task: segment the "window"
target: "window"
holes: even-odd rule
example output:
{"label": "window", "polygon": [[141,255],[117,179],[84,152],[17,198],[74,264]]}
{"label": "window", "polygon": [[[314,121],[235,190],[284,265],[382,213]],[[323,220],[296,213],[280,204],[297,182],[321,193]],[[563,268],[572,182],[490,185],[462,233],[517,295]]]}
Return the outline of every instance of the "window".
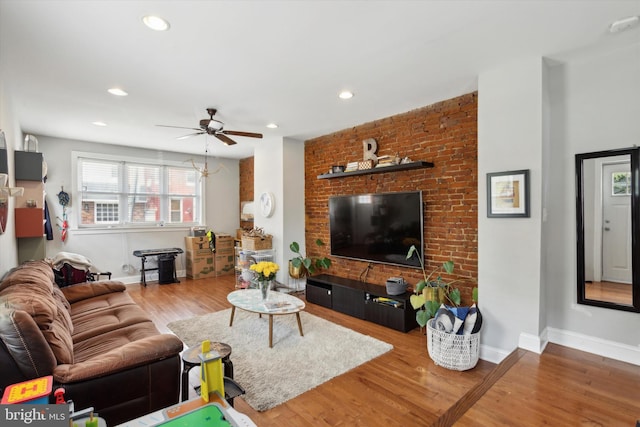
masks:
{"label": "window", "polygon": [[188,225],[199,224],[200,218],[202,189],[197,170],[192,168],[177,165],[134,162],[123,160],[102,159],[81,155],[77,156],[77,186],[81,201],[78,205],[80,210],[80,227],[86,227],[106,225],[113,226],[165,225]]}
{"label": "window", "polygon": [[612,172],[612,195],[631,195],[631,172]]}

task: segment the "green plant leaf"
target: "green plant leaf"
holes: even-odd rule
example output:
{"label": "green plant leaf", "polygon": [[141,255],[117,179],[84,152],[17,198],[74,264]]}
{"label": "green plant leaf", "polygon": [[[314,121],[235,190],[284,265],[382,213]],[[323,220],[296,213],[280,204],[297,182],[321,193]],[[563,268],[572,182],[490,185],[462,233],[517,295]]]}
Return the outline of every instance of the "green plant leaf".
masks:
{"label": "green plant leaf", "polygon": [[315,242],[317,246],[324,246],[325,244],[321,239],[317,239],[316,242]]}
{"label": "green plant leaf", "polygon": [[444,270],[449,274],[452,274],[454,269],[454,265],[453,261],[450,260],[445,262],[444,261],[443,266]]}
{"label": "green plant leaf", "polygon": [[313,266],[312,262],[310,258],[304,258],[303,260],[303,264],[306,269],[310,271],[312,271],[311,270]]}
{"label": "green plant leaf", "polygon": [[424,327],[427,323],[431,316],[428,316],[426,311],[424,310],[420,310],[416,312],[416,320],[418,324],[420,327]]}
{"label": "green plant leaf", "polygon": [[420,280],[416,285],[415,292],[417,293],[421,293],[425,286],[426,286],[426,282],[424,280]]}
{"label": "green plant leaf", "polygon": [[452,302],[457,306],[459,306],[461,302],[461,297],[460,290],[458,289],[453,289],[449,294],[448,296],[451,301]]}
{"label": "green plant leaf", "polygon": [[478,288],[476,287],[474,287],[472,293],[472,299],[476,304],[478,301]]}
{"label": "green plant leaf", "polygon": [[325,258],[318,259],[318,263],[317,264],[318,268],[322,268],[329,269],[331,266],[331,261],[330,259],[325,257]]}
{"label": "green plant leaf", "polygon": [[299,258],[295,258],[291,260],[292,265],[296,268],[300,268],[302,264],[302,260]]}
{"label": "green plant leaf", "polygon": [[426,302],[424,297],[422,294],[416,295],[415,294],[410,296],[410,302],[413,308],[416,310],[422,307],[425,303]]}
{"label": "green plant leaf", "polygon": [[299,254],[299,244],[295,241],[290,244],[290,250],[295,253]]}
{"label": "green plant leaf", "polygon": [[429,318],[434,317],[440,307],[440,303],[437,301],[426,301],[425,306],[425,310],[428,317]]}

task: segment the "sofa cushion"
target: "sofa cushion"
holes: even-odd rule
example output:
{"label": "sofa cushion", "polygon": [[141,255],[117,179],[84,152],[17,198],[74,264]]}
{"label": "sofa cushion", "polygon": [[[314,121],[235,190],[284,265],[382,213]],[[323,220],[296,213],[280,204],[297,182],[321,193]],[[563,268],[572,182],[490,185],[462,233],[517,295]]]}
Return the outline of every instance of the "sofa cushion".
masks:
{"label": "sofa cushion", "polygon": [[[126,357],[116,362],[131,366],[130,362],[134,360],[142,362],[177,354],[181,351],[183,344],[175,335],[159,333],[153,322],[147,321],[105,333],[99,336],[92,337],[75,344],[74,349],[76,357],[75,365],[84,364],[93,360],[104,360],[107,353],[116,354],[120,353],[121,357]],[[101,369],[108,370],[106,365]],[[60,374],[62,369],[55,370]],[[153,341],[156,345],[148,345]],[[121,351],[127,349],[125,353]]]}
{"label": "sofa cushion", "polygon": [[99,282],[89,282],[67,286],[67,287],[60,288],[64,295],[71,305],[79,301],[90,298],[115,292],[122,292],[126,290],[125,286],[122,282],[112,281],[101,281]]}
{"label": "sofa cushion", "polygon": [[148,316],[138,305],[133,304],[129,305],[123,305],[102,310],[89,314],[73,317],[75,331],[72,337],[74,345],[89,338],[97,336],[103,336],[103,334],[133,325],[150,321]]}
{"label": "sofa cushion", "polygon": [[73,321],[83,316],[92,314],[115,307],[126,305],[136,305],[133,300],[127,292],[114,292],[112,293],[103,295],[78,301],[72,304],[70,312]]}
{"label": "sofa cushion", "polygon": [[73,342],[71,336],[73,328],[69,312],[63,302],[54,295],[53,273],[49,265],[43,261],[30,261],[10,271],[0,285],[0,301],[6,301],[8,307],[25,312],[32,316],[51,348],[59,363],[73,363]]}

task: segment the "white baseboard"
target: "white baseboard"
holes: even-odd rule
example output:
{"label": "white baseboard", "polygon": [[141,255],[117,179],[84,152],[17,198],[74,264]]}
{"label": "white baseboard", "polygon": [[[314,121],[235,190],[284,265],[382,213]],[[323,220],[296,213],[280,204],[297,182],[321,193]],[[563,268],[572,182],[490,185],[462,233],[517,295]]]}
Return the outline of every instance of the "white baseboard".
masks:
{"label": "white baseboard", "polygon": [[[117,277],[113,277],[112,280],[119,281],[127,285],[133,284],[137,284],[141,283],[140,280],[140,273],[131,276]],[[149,282],[158,281],[158,272],[150,272],[146,274],[146,281]],[[186,270],[177,270],[176,273],[177,277],[180,278],[186,277]]]}
{"label": "white baseboard", "polygon": [[522,332],[520,335],[519,340],[518,347],[541,355],[549,341],[548,340],[548,336],[547,329],[545,329],[540,336],[538,336]]}
{"label": "white baseboard", "polygon": [[633,346],[569,331],[553,328],[547,328],[550,342],[594,354],[640,366],[640,346]]}
{"label": "white baseboard", "polygon": [[479,354],[480,359],[493,363],[498,364],[508,356],[512,352],[501,349],[481,344],[480,349],[480,356]]}

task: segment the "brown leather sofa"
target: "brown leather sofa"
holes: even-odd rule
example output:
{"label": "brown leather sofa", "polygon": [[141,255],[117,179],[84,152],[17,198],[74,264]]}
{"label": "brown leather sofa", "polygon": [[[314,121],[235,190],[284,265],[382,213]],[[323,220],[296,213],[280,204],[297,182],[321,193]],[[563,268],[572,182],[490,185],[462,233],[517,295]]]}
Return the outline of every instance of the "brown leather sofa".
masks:
{"label": "brown leather sofa", "polygon": [[90,282],[60,288],[55,284],[53,270],[46,261],[30,261],[8,272],[0,283],[0,395],[8,385],[52,374],[55,388],[61,386],[66,390],[65,399],[73,399],[76,410],[91,406],[112,426],[178,402],[180,387],[180,353],[183,348],[182,342],[173,335],[160,333],[146,314],[130,297],[122,283],[114,281]]}

